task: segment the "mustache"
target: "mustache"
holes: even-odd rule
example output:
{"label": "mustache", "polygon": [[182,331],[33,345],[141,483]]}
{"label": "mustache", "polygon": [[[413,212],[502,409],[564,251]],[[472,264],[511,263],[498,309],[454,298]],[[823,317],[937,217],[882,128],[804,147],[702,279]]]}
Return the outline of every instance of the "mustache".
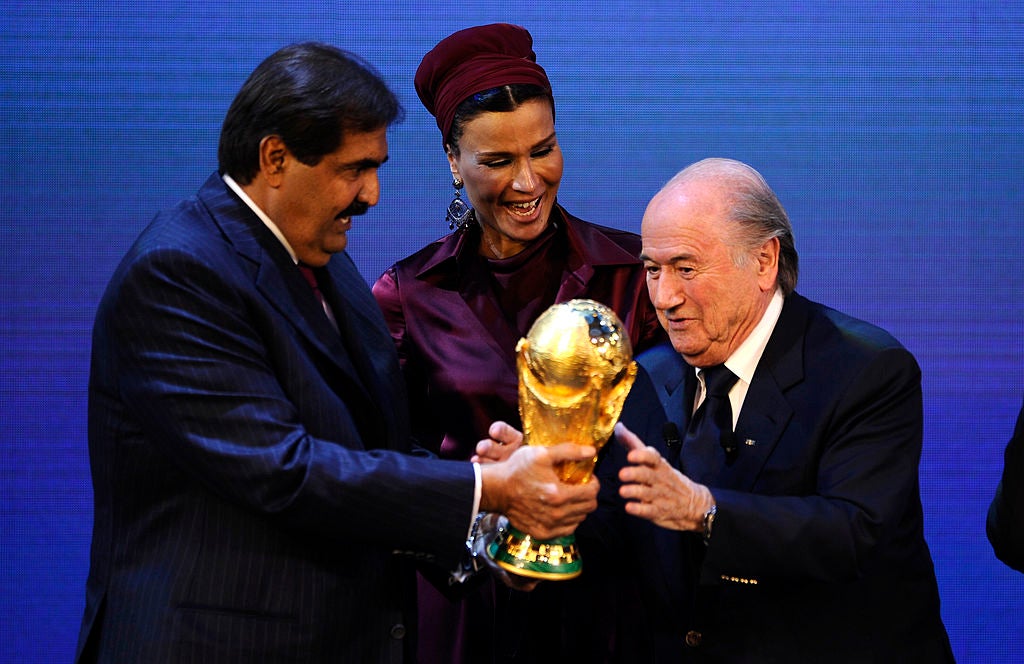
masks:
{"label": "mustache", "polygon": [[368,203],[356,200],[351,203],[351,204],[336,216],[336,220],[342,218],[362,215],[366,213],[369,207]]}

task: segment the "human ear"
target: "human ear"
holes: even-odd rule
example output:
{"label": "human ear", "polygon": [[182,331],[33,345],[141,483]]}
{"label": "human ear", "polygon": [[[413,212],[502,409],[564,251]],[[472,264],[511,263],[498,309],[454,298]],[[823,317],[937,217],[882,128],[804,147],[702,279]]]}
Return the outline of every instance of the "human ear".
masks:
{"label": "human ear", "polygon": [[777,284],[778,269],[780,250],[780,243],[778,238],[774,237],[768,240],[757,250],[756,257],[758,264],[758,279],[762,290],[773,290]]}
{"label": "human ear", "polygon": [[290,154],[283,140],[279,136],[272,135],[264,137],[261,141],[259,147],[260,167],[260,172],[267,180],[268,184],[273,187],[279,186],[285,169],[286,160]]}
{"label": "human ear", "polygon": [[446,156],[449,162],[450,170],[454,180],[461,180],[459,173],[456,155],[454,150],[450,145],[446,145],[445,152],[446,150]]}

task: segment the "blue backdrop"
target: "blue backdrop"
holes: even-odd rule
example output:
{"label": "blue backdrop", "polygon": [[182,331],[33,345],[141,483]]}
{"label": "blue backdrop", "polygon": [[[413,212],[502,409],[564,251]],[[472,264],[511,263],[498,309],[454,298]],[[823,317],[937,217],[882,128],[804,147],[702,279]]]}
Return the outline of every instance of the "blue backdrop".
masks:
{"label": "blue backdrop", "polygon": [[421,55],[451,31],[479,23],[508,20],[528,27],[556,91],[558,132],[567,161],[559,199],[573,214],[597,222],[637,231],[646,200],[678,169],[705,156],[737,157],[761,170],[791,214],[803,263],[799,291],[889,329],[915,353],[924,371],[926,429],[921,474],[927,529],[943,598],[943,614],[960,662],[1024,661],[1024,577],[995,561],[982,525],[1024,389],[1024,64],[1024,4],[1003,2],[846,0],[814,2],[559,2],[527,3],[325,2],[12,2],[2,2],[0,95],[3,244],[0,343],[0,534],[0,660],[24,662],[70,661],[83,603],[91,520],[91,495],[86,444],[86,394],[91,323],[97,302],[117,261],[154,212],[192,194],[216,165],[216,145],[223,114],[247,74],[268,53],[294,40],[321,39],[358,52],[378,67],[408,108],[407,120],[390,131],[391,160],[382,172],[382,204],[354,223],[349,249],[369,281],[392,262],[447,231],[441,219],[452,188],[437,129],[414,95],[412,77]]}

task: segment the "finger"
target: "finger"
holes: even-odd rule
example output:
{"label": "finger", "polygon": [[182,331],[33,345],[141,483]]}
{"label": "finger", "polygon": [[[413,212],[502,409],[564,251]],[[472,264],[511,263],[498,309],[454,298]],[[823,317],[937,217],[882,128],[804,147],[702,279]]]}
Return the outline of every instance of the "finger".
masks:
{"label": "finger", "polygon": [[552,463],[564,461],[576,461],[589,459],[593,459],[597,454],[596,448],[590,445],[580,445],[573,443],[562,443],[557,445],[545,448],[547,451]]}
{"label": "finger", "polygon": [[625,504],[624,508],[627,514],[648,520],[653,521],[658,517],[659,511],[655,505],[650,503],[645,503],[637,501],[630,501]]}
{"label": "finger", "polygon": [[531,520],[541,522],[546,526],[556,528],[563,528],[570,532],[589,514],[598,508],[597,487],[587,484],[575,485],[559,482],[544,488],[536,493],[536,502],[522,510],[508,515],[512,522]]}
{"label": "finger", "polygon": [[636,501],[643,502],[643,498],[647,488],[643,485],[637,484],[622,484],[619,489],[619,494],[625,501]]}
{"label": "finger", "polygon": [[650,486],[652,483],[650,475],[642,469],[634,468],[623,468],[618,475],[623,488],[636,486],[643,487]]}
{"label": "finger", "polygon": [[547,507],[567,513],[586,514],[596,508],[599,489],[599,482],[595,481],[576,484],[565,483],[560,481],[546,486],[547,492],[538,492],[538,500]]}
{"label": "finger", "polygon": [[490,426],[488,430],[488,435],[496,442],[500,445],[505,444],[517,445],[522,442],[523,436],[521,432],[505,422],[501,421],[495,421]]}
{"label": "finger", "polygon": [[572,485],[567,485],[561,482],[559,487],[567,487],[566,497],[558,503],[583,513],[588,513],[597,507],[597,499],[599,492],[599,483],[593,478],[592,481],[584,483]]}
{"label": "finger", "polygon": [[476,448],[476,453],[471,460],[475,462],[484,462],[501,461],[507,456],[503,446],[497,444],[493,441],[489,439],[485,439],[478,442]]}
{"label": "finger", "polygon": [[627,456],[627,462],[635,466],[640,466],[655,469],[659,466],[663,459],[659,452],[655,448],[649,447],[643,447],[643,448],[631,450]]}
{"label": "finger", "polygon": [[614,428],[615,437],[621,446],[630,451],[643,449],[645,446],[644,442],[621,422],[617,422]]}

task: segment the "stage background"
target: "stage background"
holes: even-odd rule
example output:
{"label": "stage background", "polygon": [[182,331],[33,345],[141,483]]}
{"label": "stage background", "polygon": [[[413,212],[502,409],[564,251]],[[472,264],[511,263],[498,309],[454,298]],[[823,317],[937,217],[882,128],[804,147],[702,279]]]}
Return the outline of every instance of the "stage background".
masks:
{"label": "stage background", "polygon": [[68,2],[2,2],[0,97],[3,242],[0,344],[0,516],[0,660],[23,662],[71,661],[83,604],[91,523],[91,498],[86,439],[86,396],[91,323],[102,291],[119,258],[156,211],[192,194],[213,170],[221,118],[246,75],[271,51],[293,41],[316,38],[356,51],[373,63],[404,101],[409,117],[389,133],[391,159],[382,172],[382,204],[354,223],[349,249],[369,282],[390,263],[447,231],[442,217],[452,188],[437,129],[416,98],[411,81],[420,56],[451,31],[479,23],[510,20],[528,27],[556,91],[558,133],[567,160],[559,201],[583,219],[637,231],[645,203],[676,170],[707,155],[738,158],[760,169],[792,217],[802,264],[799,292],[888,328],[914,352],[923,368],[926,424],[921,476],[927,532],[941,588],[944,616],[959,662],[1024,662],[1024,577],[999,564],[985,539],[983,519],[1001,468],[1001,455],[1024,395],[1024,187],[1024,3],[950,1],[692,2],[683,1],[507,3],[365,2]]}

